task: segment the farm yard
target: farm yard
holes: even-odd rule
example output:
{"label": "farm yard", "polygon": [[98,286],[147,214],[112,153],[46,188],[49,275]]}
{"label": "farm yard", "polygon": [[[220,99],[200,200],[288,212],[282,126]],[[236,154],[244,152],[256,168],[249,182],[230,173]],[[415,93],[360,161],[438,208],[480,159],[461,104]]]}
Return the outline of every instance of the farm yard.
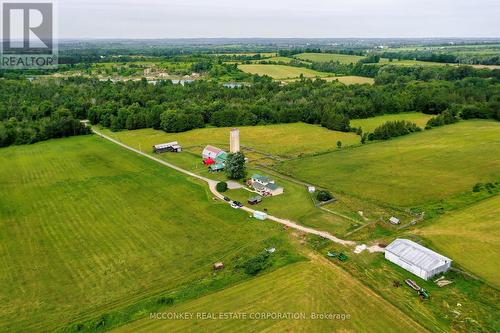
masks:
{"label": "farm yard", "polygon": [[[243,126],[239,127],[241,135],[241,144],[245,147],[249,147],[262,152],[286,158],[336,149],[336,142],[340,140],[346,146],[358,144],[360,140],[358,136],[353,133],[347,133],[329,130],[316,125],[301,123],[292,123],[290,124],[283,124],[260,126]],[[130,131],[115,132],[107,131],[104,132],[135,148],[141,147],[145,151],[149,151],[152,146],[161,142],[179,141],[185,147],[196,146],[200,154],[202,148],[208,144],[223,147],[228,144],[230,127],[212,127],[192,130],[180,133],[168,133],[159,130],[145,129]]]}
{"label": "farm yard", "polygon": [[344,64],[356,63],[366,57],[361,56],[351,55],[340,54],[326,53],[303,53],[293,56],[298,59],[311,62],[331,62],[329,61],[338,62]]}
{"label": "farm yard", "polygon": [[[479,182],[497,181],[500,177],[500,138],[497,134],[500,130],[499,122],[476,120],[478,121],[465,121],[452,125],[382,142],[373,143],[352,149],[345,149],[313,157],[299,158],[283,162],[278,166],[282,172],[317,185],[387,204],[403,207],[413,206],[441,200],[471,190],[474,185]],[[480,175],[475,170],[481,170]]]}
{"label": "farm yard", "polygon": [[415,233],[432,243],[434,247],[446,254],[455,258],[457,264],[483,279],[496,288],[500,288],[500,283],[498,279],[498,267],[500,267],[500,252],[498,246],[500,242],[500,194],[466,208],[461,209],[433,220],[428,221],[423,227],[416,229]]}
{"label": "farm yard", "polygon": [[[141,310],[142,301],[162,293],[174,292],[183,286],[189,286],[190,292],[182,291],[178,299],[195,297],[247,278],[235,263],[255,254],[268,244],[279,244],[281,251],[276,257],[278,266],[298,259],[277,226],[273,224],[252,224],[247,215],[213,201],[205,185],[94,136],[54,140],[27,146],[0,149],[0,218],[1,237],[0,248],[0,331],[49,331],[90,319],[89,327],[100,324],[92,319],[119,309],[120,320]],[[225,271],[214,277],[210,266],[221,259],[226,263]]]}

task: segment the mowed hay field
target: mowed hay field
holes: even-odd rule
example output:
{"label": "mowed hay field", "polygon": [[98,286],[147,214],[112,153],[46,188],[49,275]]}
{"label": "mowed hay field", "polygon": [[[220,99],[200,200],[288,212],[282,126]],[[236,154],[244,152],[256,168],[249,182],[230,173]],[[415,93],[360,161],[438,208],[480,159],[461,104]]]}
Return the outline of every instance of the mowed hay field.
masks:
{"label": "mowed hay field", "polygon": [[281,239],[282,230],[273,224],[253,223],[246,214],[214,201],[206,186],[183,175],[94,136],[87,136],[56,140],[30,145],[0,149],[0,332],[16,331],[23,332],[50,331],[87,318],[93,318],[111,310],[120,309],[152,295],[171,290],[200,281],[207,283],[213,276],[212,263],[224,260],[227,272],[232,272],[233,257],[256,253],[264,247],[262,241],[271,238]]}
{"label": "mowed hay field", "polygon": [[[356,144],[360,141],[359,137],[353,133],[347,133],[329,130],[320,126],[302,123],[294,123],[290,124],[284,124],[260,126],[247,126],[239,127],[241,144],[274,155],[289,157],[335,149],[337,141],[341,140],[344,146]],[[202,128],[180,133],[168,133],[159,130],[145,129],[129,131],[113,132],[105,130],[106,134],[118,139],[123,142],[136,148],[142,147],[143,151],[150,151],[155,144],[177,141],[184,146],[203,146],[208,145],[229,146],[229,135],[231,128],[221,128]]]}
{"label": "mowed hay field", "polygon": [[356,63],[366,57],[354,55],[337,54],[323,53],[301,53],[303,54],[298,54],[293,57],[298,58],[296,59],[312,62],[331,62],[329,61],[338,62],[344,64]]}
{"label": "mowed hay field", "polygon": [[351,120],[351,127],[357,128],[361,127],[364,133],[368,133],[372,132],[379,126],[389,121],[401,121],[401,120],[413,122],[414,123],[421,128],[424,129],[429,119],[430,119],[434,116],[421,113],[413,112],[407,112],[409,113],[389,114],[370,118],[362,119],[355,119]]}
{"label": "mowed hay field", "polygon": [[[271,273],[211,295],[177,306],[165,309],[168,313],[193,313],[193,320],[157,320],[146,318],[120,328],[115,332],[316,332],[427,332],[420,325],[341,269],[327,263],[313,261],[291,265]],[[296,313],[305,315],[307,319],[273,319],[253,320],[249,317],[267,313]],[[199,313],[219,314],[224,313],[245,313],[248,319],[196,319]],[[311,319],[311,313],[348,314],[350,319]]]}
{"label": "mowed hay field", "polygon": [[279,167],[282,171],[312,183],[337,191],[341,191],[397,206],[414,206],[443,199],[451,195],[471,191],[473,185],[479,182],[498,181],[500,177],[500,122],[479,120],[475,121],[466,121],[382,142],[376,142],[352,149],[346,149],[318,156],[294,159],[281,163]]}
{"label": "mowed hay field", "polygon": [[500,263],[500,196],[498,195],[474,205],[448,214],[435,220],[429,221],[423,228],[416,230],[417,234],[430,241],[434,247],[474,274],[482,278],[495,287],[500,289],[500,282],[498,278]]}
{"label": "mowed hay field", "polygon": [[347,85],[358,84],[374,84],[374,79],[372,78],[363,77],[359,76],[340,76],[336,77],[332,77],[324,78],[324,79],[330,82],[333,81],[338,81]]}
{"label": "mowed hay field", "polygon": [[284,65],[264,64],[245,64],[243,65],[238,65],[238,68],[244,72],[252,74],[262,75],[266,75],[274,79],[283,79],[296,78],[302,75],[307,78],[322,77],[329,76],[329,73],[325,73],[306,68],[295,67],[291,66]]}

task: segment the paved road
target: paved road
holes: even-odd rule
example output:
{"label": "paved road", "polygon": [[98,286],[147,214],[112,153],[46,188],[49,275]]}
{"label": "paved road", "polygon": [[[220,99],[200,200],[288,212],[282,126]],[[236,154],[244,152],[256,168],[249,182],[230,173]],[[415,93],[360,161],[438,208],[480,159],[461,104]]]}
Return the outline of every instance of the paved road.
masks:
{"label": "paved road", "polygon": [[[217,181],[204,177],[157,158],[127,145],[112,138],[92,128],[92,132],[107,140],[108,140],[124,148],[143,156],[156,162],[190,176],[208,183],[210,191],[218,198],[222,200],[225,197],[216,190]],[[343,245],[350,246],[358,245],[353,241],[340,239],[327,232],[318,230],[300,225],[292,221],[269,215],[268,219],[305,233],[317,235]],[[371,252],[383,252],[383,249],[377,246],[372,246],[367,249]],[[241,209],[252,214],[256,211],[252,209],[244,206]]]}

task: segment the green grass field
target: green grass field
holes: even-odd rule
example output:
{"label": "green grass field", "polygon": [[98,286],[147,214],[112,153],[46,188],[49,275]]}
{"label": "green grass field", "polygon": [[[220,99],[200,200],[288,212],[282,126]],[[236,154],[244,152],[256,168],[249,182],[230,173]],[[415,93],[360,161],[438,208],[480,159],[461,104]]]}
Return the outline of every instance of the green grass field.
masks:
{"label": "green grass field", "polygon": [[283,65],[261,64],[246,64],[242,65],[238,65],[238,68],[244,72],[252,74],[263,75],[269,76],[274,79],[285,79],[296,78],[302,75],[307,78],[322,77],[329,76],[329,73],[325,73],[316,71],[311,69]]}
{"label": "green grass field", "polygon": [[451,258],[457,263],[474,274],[482,278],[495,287],[500,289],[500,282],[498,278],[498,272],[500,265],[500,251],[499,247],[500,241],[500,196],[498,195],[474,205],[451,213],[435,220],[431,220],[423,227],[414,231],[419,235],[430,241],[434,247]]}
{"label": "green grass field", "polygon": [[[335,149],[337,141],[341,141],[346,146],[359,143],[359,136],[352,133],[347,133],[328,130],[319,126],[302,123],[285,124],[261,126],[248,126],[238,127],[240,131],[241,144],[267,153],[280,156],[289,157]],[[166,133],[162,131],[149,129],[116,132],[104,131],[108,134],[135,148],[141,147],[144,151],[150,151],[153,145],[166,142],[177,141],[183,146],[200,146],[199,153],[204,146],[209,144],[225,148],[229,147],[229,136],[230,128],[213,128],[194,129],[188,132],[176,133]]]}
{"label": "green grass field", "polygon": [[343,64],[357,63],[360,60],[365,58],[362,56],[350,55],[340,54],[318,53],[304,53],[293,56],[296,58],[302,60],[313,62],[328,62],[332,61],[337,62],[337,61]]}
{"label": "green grass field", "polygon": [[463,121],[459,123],[383,142],[376,142],[352,149],[347,149],[317,156],[296,159],[283,162],[279,167],[284,172],[320,186],[389,204],[404,207],[418,205],[443,199],[456,194],[471,191],[473,185],[479,182],[498,181],[500,176],[500,123],[493,121]]}
{"label": "green grass field", "polygon": [[362,119],[355,119],[351,120],[351,127],[361,127],[365,133],[369,133],[374,131],[377,127],[383,124],[388,121],[392,121],[401,120],[409,121],[414,123],[421,128],[424,129],[426,124],[428,120],[434,116],[421,113],[413,112],[407,112],[409,113],[389,114],[370,118]]}
{"label": "green grass field", "polygon": [[[0,149],[0,297],[0,331],[32,332],[37,331],[49,331],[115,311],[121,310],[151,296],[189,286],[189,293],[203,294],[204,290],[214,290],[246,278],[245,274],[236,268],[237,259],[257,253],[269,242],[279,242],[285,254],[288,246],[280,227],[274,224],[254,223],[246,214],[214,201],[205,185],[94,136],[86,136]],[[226,268],[222,275],[213,275],[211,264],[221,260],[225,262]]]}
{"label": "green grass field", "polygon": [[[338,54],[320,53],[303,53],[294,56],[295,58],[306,61],[313,62],[331,62],[329,61],[338,62],[344,64],[356,63],[366,57],[361,56],[351,55]],[[400,66],[439,66],[448,65],[445,63],[430,62],[411,60],[395,60],[391,62],[385,58],[381,58],[379,64],[388,64]],[[454,63],[449,65],[455,65]]]}
{"label": "green grass field", "polygon": [[[319,260],[310,262],[294,264],[256,279],[199,299],[163,310],[172,313],[192,313],[196,317],[192,320],[157,320],[146,318],[118,329],[117,332],[284,332],[419,332],[425,331],[419,324],[339,268]],[[307,319],[285,320],[274,319],[262,320],[243,319],[211,320],[196,319],[197,313],[246,313],[248,317],[267,312],[282,313],[305,313]],[[311,313],[324,313],[349,314],[351,318],[344,320],[327,319],[317,320],[311,319]]]}

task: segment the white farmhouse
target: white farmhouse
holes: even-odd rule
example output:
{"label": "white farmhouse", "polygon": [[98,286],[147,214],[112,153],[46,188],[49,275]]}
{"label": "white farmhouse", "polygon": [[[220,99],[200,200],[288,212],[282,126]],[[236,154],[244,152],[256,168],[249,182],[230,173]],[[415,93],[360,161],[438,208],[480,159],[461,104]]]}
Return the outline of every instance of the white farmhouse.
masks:
{"label": "white farmhouse", "polygon": [[390,261],[425,280],[429,279],[433,276],[440,273],[445,272],[451,267],[452,260],[414,242],[406,239],[396,239],[385,248],[385,258]]}

